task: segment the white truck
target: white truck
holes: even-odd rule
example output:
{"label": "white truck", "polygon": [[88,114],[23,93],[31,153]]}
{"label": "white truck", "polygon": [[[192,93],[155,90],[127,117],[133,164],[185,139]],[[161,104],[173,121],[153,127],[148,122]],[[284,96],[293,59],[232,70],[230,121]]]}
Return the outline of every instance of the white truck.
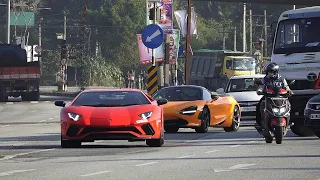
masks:
{"label": "white truck", "polygon": [[304,109],[308,100],[315,95],[320,94],[320,89],[315,89],[320,70],[320,6],[313,7],[310,7],[285,11],[281,15],[278,21],[273,44],[273,49],[271,58],[271,62],[277,63],[280,67],[280,74],[289,82],[294,80],[294,83],[289,87],[293,90],[294,94],[290,99],[292,108],[291,111],[291,120],[289,120],[295,124],[291,128],[292,132],[299,136],[312,136],[314,132],[304,126]]}

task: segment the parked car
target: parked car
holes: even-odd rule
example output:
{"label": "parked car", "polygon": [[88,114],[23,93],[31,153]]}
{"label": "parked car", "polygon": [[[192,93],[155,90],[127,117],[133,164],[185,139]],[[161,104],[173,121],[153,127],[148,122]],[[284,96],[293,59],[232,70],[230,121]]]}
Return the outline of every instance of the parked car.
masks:
{"label": "parked car", "polygon": [[256,91],[258,87],[254,84],[256,78],[261,79],[266,75],[262,74],[256,74],[254,75],[243,75],[235,76],[231,77],[227,84],[225,89],[221,88],[220,88],[215,91],[219,94],[226,94],[234,97],[239,104],[240,104],[241,112],[241,118],[242,122],[245,121],[251,121],[256,119],[256,107],[262,97],[262,95],[257,95]]}
{"label": "parked car", "polygon": [[320,138],[320,94],[313,97],[307,102],[304,112],[305,120],[305,126],[313,130],[314,134]]}

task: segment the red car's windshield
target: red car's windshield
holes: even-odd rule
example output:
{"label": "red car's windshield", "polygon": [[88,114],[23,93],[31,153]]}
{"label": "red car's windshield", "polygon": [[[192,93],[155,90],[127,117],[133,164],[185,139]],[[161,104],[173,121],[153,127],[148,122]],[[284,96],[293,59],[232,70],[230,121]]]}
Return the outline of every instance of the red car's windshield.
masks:
{"label": "red car's windshield", "polygon": [[143,93],[139,92],[127,91],[103,91],[99,92],[85,92],[80,95],[74,102],[71,106],[90,106],[103,107],[124,106],[136,105],[151,104],[150,102]]}

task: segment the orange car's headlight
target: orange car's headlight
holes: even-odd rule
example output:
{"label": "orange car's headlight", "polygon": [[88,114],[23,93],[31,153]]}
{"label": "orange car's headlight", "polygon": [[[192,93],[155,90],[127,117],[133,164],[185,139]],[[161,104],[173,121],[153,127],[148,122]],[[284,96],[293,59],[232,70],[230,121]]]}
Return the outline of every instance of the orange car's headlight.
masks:
{"label": "orange car's headlight", "polygon": [[186,108],[179,111],[178,113],[184,115],[193,115],[197,112],[197,108],[199,107],[196,106],[193,106]]}

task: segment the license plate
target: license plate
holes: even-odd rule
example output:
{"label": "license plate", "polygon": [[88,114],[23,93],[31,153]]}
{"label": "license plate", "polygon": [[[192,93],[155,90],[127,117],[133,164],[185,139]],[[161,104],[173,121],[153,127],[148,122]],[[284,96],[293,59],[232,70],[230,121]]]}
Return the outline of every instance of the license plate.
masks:
{"label": "license plate", "polygon": [[311,114],[310,117],[310,119],[320,119],[320,114]]}
{"label": "license plate", "polygon": [[250,107],[241,107],[241,111],[243,112],[247,112],[256,111],[256,106],[252,106]]}

